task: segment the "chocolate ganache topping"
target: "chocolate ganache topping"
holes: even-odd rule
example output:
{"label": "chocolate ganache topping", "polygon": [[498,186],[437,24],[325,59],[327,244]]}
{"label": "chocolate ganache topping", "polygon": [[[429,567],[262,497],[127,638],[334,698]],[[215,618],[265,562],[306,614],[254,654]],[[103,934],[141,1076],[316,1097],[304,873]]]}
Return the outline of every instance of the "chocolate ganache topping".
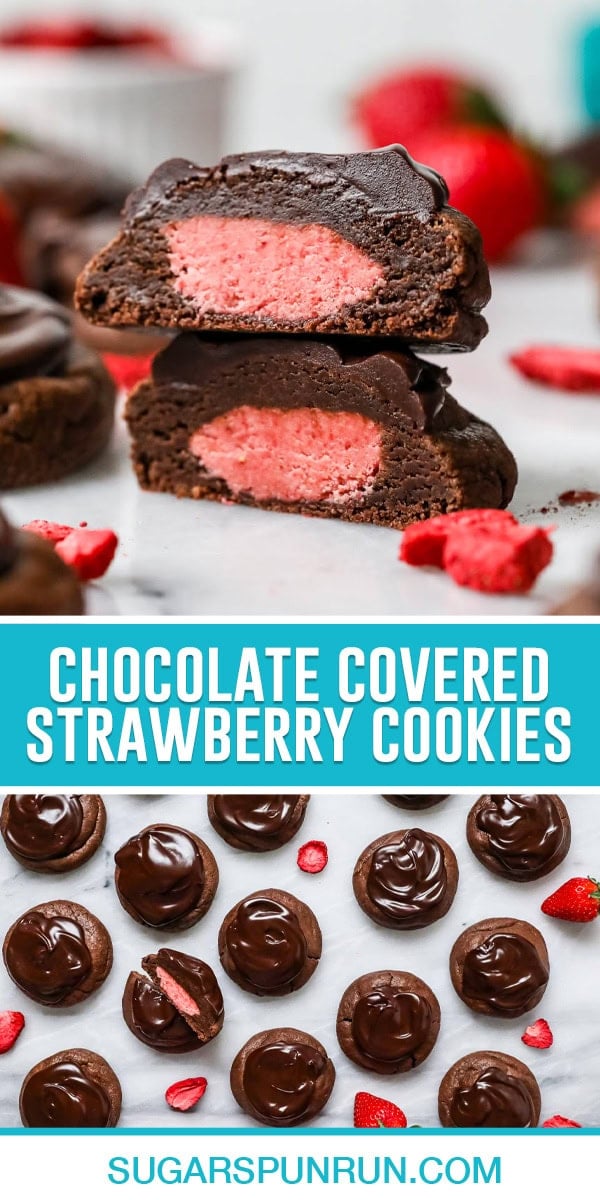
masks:
{"label": "chocolate ganache topping", "polygon": [[419,829],[415,828],[404,832],[403,836],[396,841],[381,846],[372,855],[366,883],[367,893],[372,902],[396,923],[408,926],[437,907],[444,898],[447,885],[447,876],[442,847],[436,839]]}
{"label": "chocolate ganache topping", "polygon": [[205,879],[201,856],[195,843],[185,830],[169,825],[154,825],[131,838],[114,854],[117,867],[117,887],[122,896],[146,924],[156,927],[167,926],[194,910],[202,898]]}
{"label": "chocolate ganache topping", "polygon": [[299,796],[275,795],[217,795],[212,798],[216,817],[220,824],[231,834],[237,837],[247,845],[262,849],[266,842],[273,841],[276,845],[280,836],[294,816]]}
{"label": "chocolate ganache topping", "polygon": [[198,1047],[199,1039],[164,993],[150,981],[138,976],[132,986],[129,1016],[139,1039],[151,1047],[173,1051],[192,1050]]}
{"label": "chocolate ganache topping", "polygon": [[307,946],[305,937],[297,916],[284,904],[266,897],[256,896],[241,902],[226,929],[225,938],[228,951],[239,973],[251,983],[267,991],[282,987],[296,979],[303,969],[307,958]]}
{"label": "chocolate ganache topping", "polygon": [[488,1007],[506,1016],[519,1015],[535,1005],[542,996],[549,978],[548,971],[533,943],[517,934],[509,933],[493,933],[482,943],[467,952],[463,966],[462,989],[465,996],[473,1000],[483,1000]]}
{"label": "chocolate ganache topping", "polygon": [[[166,974],[191,997],[194,1004],[214,1021],[218,1021],[222,1018],[224,1009],[223,997],[215,975],[211,967],[201,960],[182,952],[168,948],[160,948],[155,956],[151,956],[152,965],[160,982]],[[144,958],[142,966],[146,967],[149,960]]]}
{"label": "chocolate ganache topping", "polygon": [[59,374],[64,367],[71,342],[71,319],[68,311],[41,294],[11,287],[0,287],[0,386],[21,379]]}
{"label": "chocolate ganache topping", "polygon": [[532,1127],[536,1122],[534,1104],[528,1088],[522,1081],[495,1067],[484,1070],[472,1084],[456,1090],[451,1100],[450,1114],[453,1125],[457,1127]]}
{"label": "chocolate ganache topping", "polygon": [[431,1022],[431,1009],[427,999],[413,992],[403,991],[394,986],[382,985],[358,1000],[352,1018],[352,1031],[353,1037],[360,1050],[368,1057],[385,1062],[399,1063],[407,1059],[412,1059],[429,1035]]}
{"label": "chocolate ganache topping", "polygon": [[106,1127],[110,1124],[111,1110],[109,1098],[103,1088],[84,1073],[80,1066],[67,1062],[62,1062],[34,1072],[24,1087],[20,1100],[23,1123],[29,1127]]}
{"label": "chocolate ganache topping", "polygon": [[33,999],[40,999],[47,1004],[58,1004],[89,975],[92,964],[82,928],[75,920],[63,917],[47,916],[34,909],[26,913],[15,925],[5,947],[5,959],[7,968],[14,981]]}
{"label": "chocolate ganache topping", "polygon": [[249,1054],[244,1067],[243,1084],[246,1095],[254,1110],[274,1125],[289,1125],[300,1121],[310,1114],[316,1086],[326,1067],[326,1060],[321,1053],[305,1044],[294,1044],[283,1042],[275,1042],[256,1049]]}
{"label": "chocolate ganache topping", "polygon": [[83,819],[83,811],[79,797],[74,795],[21,794],[8,797],[8,814],[4,835],[9,846],[23,858],[40,861],[62,857],[68,854],[80,835]]}
{"label": "chocolate ganache topping", "polygon": [[534,873],[561,851],[564,838],[563,826],[554,799],[553,795],[506,795],[489,797],[485,807],[481,808],[476,817],[476,827],[487,835],[487,849],[509,873],[525,875],[529,872]]}

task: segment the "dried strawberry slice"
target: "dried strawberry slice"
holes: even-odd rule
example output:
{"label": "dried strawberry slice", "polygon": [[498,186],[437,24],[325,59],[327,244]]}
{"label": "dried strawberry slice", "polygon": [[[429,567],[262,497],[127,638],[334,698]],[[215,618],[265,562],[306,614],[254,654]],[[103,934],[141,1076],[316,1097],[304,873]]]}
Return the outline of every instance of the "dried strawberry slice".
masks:
{"label": "dried strawberry slice", "polygon": [[553,550],[548,531],[538,527],[515,526],[497,533],[485,533],[481,531],[457,532],[448,538],[444,549],[443,565],[447,573],[461,586],[487,593],[523,594],[529,591],[540,573],[551,561]]}
{"label": "dried strawberry slice", "polygon": [[55,544],[65,539],[72,531],[72,527],[41,519],[32,521],[23,526],[24,530],[35,534]]}
{"label": "dried strawberry slice", "polygon": [[314,874],[319,873],[326,867],[328,860],[328,849],[326,843],[318,840],[314,840],[306,843],[299,849],[297,859],[298,866],[303,872]]}
{"label": "dried strawberry slice", "polygon": [[509,362],[525,377],[548,386],[575,392],[600,392],[600,350],[554,345],[531,345],[509,356]]}
{"label": "dried strawberry slice", "polygon": [[504,510],[488,509],[472,509],[440,516],[412,524],[405,530],[399,551],[400,560],[415,566],[432,566],[443,567],[443,555],[447,540],[453,532],[481,532],[501,531],[508,526],[517,526],[516,517]]}
{"label": "dried strawberry slice", "polygon": [[580,1124],[576,1122],[557,1114],[542,1123],[542,1128],[558,1128],[562,1127],[567,1128],[583,1128]]}
{"label": "dried strawberry slice", "polygon": [[192,1077],[175,1083],[166,1090],[165,1098],[170,1107],[178,1111],[186,1112],[194,1108],[206,1091],[208,1081],[203,1077]]}
{"label": "dried strawberry slice", "polygon": [[107,352],[102,355],[104,364],[118,387],[128,392],[132,390],[137,384],[150,377],[154,354],[126,355]]}
{"label": "dried strawberry slice", "polygon": [[71,530],[67,536],[56,545],[56,550],[65,563],[71,567],[82,582],[98,578],[106,572],[114,556],[118,542],[116,534],[111,529],[94,530],[80,528]]}
{"label": "dried strawberry slice", "polygon": [[7,1010],[0,1013],[0,1054],[6,1053],[14,1044],[25,1026],[25,1020],[24,1015],[20,1012]]}
{"label": "dried strawberry slice", "polygon": [[548,1023],[545,1019],[539,1018],[525,1029],[521,1039],[524,1044],[533,1048],[546,1049],[552,1046],[554,1040],[552,1032]]}

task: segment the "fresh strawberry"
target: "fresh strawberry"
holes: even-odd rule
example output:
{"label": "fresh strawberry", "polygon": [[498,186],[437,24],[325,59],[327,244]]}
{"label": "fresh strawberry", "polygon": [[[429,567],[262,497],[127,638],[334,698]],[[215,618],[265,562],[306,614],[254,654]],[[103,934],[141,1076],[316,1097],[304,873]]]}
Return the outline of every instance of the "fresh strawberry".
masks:
{"label": "fresh strawberry", "polygon": [[304,844],[298,851],[297,860],[297,864],[302,871],[313,874],[320,873],[326,867],[328,860],[328,850],[327,845],[322,841],[314,840]]}
{"label": "fresh strawberry", "polygon": [[546,1049],[552,1046],[553,1042],[553,1035],[547,1020],[540,1018],[526,1028],[521,1038],[522,1042],[529,1047],[541,1049]]}
{"label": "fresh strawberry", "polygon": [[546,915],[570,922],[587,923],[596,919],[600,911],[600,883],[592,877],[574,877],[562,885],[542,903],[541,909]]}
{"label": "fresh strawberry", "polygon": [[118,543],[117,535],[111,529],[93,530],[81,528],[73,530],[62,540],[56,544],[56,550],[59,555],[75,572],[82,582],[98,578],[106,572],[114,556]]}
{"label": "fresh strawberry", "polygon": [[117,387],[129,392],[140,382],[150,376],[154,354],[141,355],[125,355],[106,352],[102,356],[104,364],[111,375]]}
{"label": "fresh strawberry", "polygon": [[555,1115],[542,1123],[542,1128],[581,1128],[582,1126],[578,1123],[560,1115]]}
{"label": "fresh strawberry", "polygon": [[526,378],[559,389],[576,392],[600,393],[600,350],[556,345],[543,345],[535,344],[509,355],[509,362]]}
{"label": "fresh strawberry", "polygon": [[0,191],[0,283],[15,286],[24,286],[23,268],[21,262],[21,231],[15,212],[6,196]]}
{"label": "fresh strawberry", "polygon": [[444,177],[449,187],[450,204],[467,214],[479,228],[482,234],[486,257],[495,261],[505,257],[521,236],[542,224],[548,205],[548,188],[544,169],[537,155],[504,131],[461,124],[450,128],[429,128],[416,135],[405,139],[408,150],[415,159],[432,167]]}
{"label": "fresh strawberry", "polygon": [[354,1110],[354,1127],[361,1128],[405,1128],[407,1124],[407,1119],[403,1111],[393,1102],[375,1096],[366,1092],[358,1092],[355,1097]]}
{"label": "fresh strawberry", "polygon": [[375,147],[397,142],[404,143],[432,126],[443,126],[466,123],[500,126],[505,126],[505,121],[491,95],[474,81],[447,69],[427,66],[416,66],[409,69],[393,71],[364,88],[355,98],[352,105],[352,115],[369,145]]}
{"label": "fresh strawberry", "polygon": [[7,1011],[0,1012],[0,1054],[4,1054],[13,1046],[23,1029],[25,1024],[25,1019],[22,1013],[15,1011]]}
{"label": "fresh strawberry", "polygon": [[202,1077],[191,1077],[173,1084],[166,1090],[165,1098],[170,1107],[178,1111],[187,1112],[194,1108],[206,1091],[207,1085],[207,1079]]}

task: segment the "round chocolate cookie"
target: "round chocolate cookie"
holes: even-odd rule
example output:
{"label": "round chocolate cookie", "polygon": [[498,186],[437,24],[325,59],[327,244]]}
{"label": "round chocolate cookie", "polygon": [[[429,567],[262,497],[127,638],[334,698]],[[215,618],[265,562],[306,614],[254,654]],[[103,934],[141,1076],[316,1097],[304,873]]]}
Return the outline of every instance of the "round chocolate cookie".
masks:
{"label": "round chocolate cookie", "polygon": [[440,1025],[440,1007],[435,995],[423,980],[409,972],[383,971],[363,975],[350,984],[342,996],[337,1015],[337,1034],[339,1043],[346,1056],[358,1065],[381,1075],[389,1075],[409,1071],[425,1060],[431,1052],[437,1039]]}
{"label": "round chocolate cookie", "polygon": [[85,862],[95,853],[102,841],[106,826],[106,810],[101,797],[96,794],[81,795],[63,794],[12,794],[5,797],[0,814],[0,832],[9,851],[22,866],[37,872],[60,873],[71,871]]}
{"label": "round chocolate cookie", "polygon": [[549,978],[549,965],[547,948],[542,934],[528,922],[512,918],[496,918],[481,921],[464,930],[455,943],[450,954],[450,974],[456,992],[468,1007],[477,1012],[505,1018],[519,1017],[533,1009],[543,997]]}
{"label": "round chocolate cookie", "polygon": [[122,1000],[122,1011],[125,1022],[130,1030],[142,1043],[162,1053],[186,1053],[199,1048],[199,1041],[193,1030],[164,993],[147,978],[138,972],[132,971],[127,980]]}
{"label": "round chocolate cookie", "polygon": [[230,845],[237,849],[261,852],[274,850],[288,842],[294,837],[302,825],[309,799],[309,795],[229,795],[214,794],[208,796],[208,814],[210,822],[218,834]]}
{"label": "round chocolate cookie", "polygon": [[127,841],[115,854],[115,885],[120,902],[127,912],[139,923],[156,928],[183,930],[195,924],[208,910],[213,900],[218,884],[218,867],[210,848],[195,834],[182,828],[167,824],[154,824],[146,827]]}
{"label": "round chocolate cookie", "polygon": [[541,1109],[541,1096],[537,1080],[525,1064],[512,1056],[492,1051],[481,1051],[464,1056],[449,1069],[441,1082],[438,1099],[439,1120],[443,1127],[470,1128],[529,1128],[538,1126]]}
{"label": "round chocolate cookie", "polygon": [[361,854],[354,869],[353,886],[357,901],[366,914],[377,924],[396,929],[418,929],[433,923],[445,915],[453,902],[458,882],[458,865],[453,850],[439,836],[414,828],[389,833],[375,840]]}
{"label": "round chocolate cookie", "polygon": [[116,1126],[120,1117],[122,1095],[119,1080],[104,1058],[90,1050],[75,1048],[57,1053],[39,1062],[29,1071],[22,1084],[19,1100],[20,1115],[24,1126],[35,1128],[103,1128]]}
{"label": "round chocolate cookie", "polygon": [[300,989],[310,978],[318,965],[322,947],[321,931],[316,916],[306,904],[289,893],[278,889],[266,889],[251,894],[236,904],[225,916],[219,932],[219,953],[223,969],[242,989],[257,995],[281,996]]}
{"label": "round chocolate cookie", "polygon": [[519,881],[535,880],[548,874],[564,860],[570,847],[571,829],[568,813],[559,796],[548,794],[525,795],[482,795],[470,810],[467,820],[467,839],[474,854],[489,871],[508,879]]}
{"label": "round chocolate cookie", "polygon": [[12,981],[31,999],[45,1006],[69,1007],[85,999],[103,983],[112,968],[113,953],[110,935],[101,921],[84,907],[72,901],[56,900],[36,905],[16,920],[6,934],[3,947],[4,962]]}
{"label": "round chocolate cookie", "polygon": [[224,1018],[224,1006],[222,993],[213,970],[207,963],[180,950],[161,948],[156,954],[145,956],[141,964],[155,984],[169,999],[194,1032],[197,1042],[203,1045],[212,1040],[222,1029]]}
{"label": "round chocolate cookie", "polygon": [[382,798],[399,808],[407,810],[422,810],[427,809],[436,805],[448,798],[448,794],[413,795],[405,794],[382,794]]}
{"label": "round chocolate cookie", "polygon": [[11,526],[2,512],[0,512],[0,616],[27,615],[79,615],[85,610],[82,587],[74,572],[59,556],[49,541],[34,534],[17,530]]}
{"label": "round chocolate cookie", "polygon": [[335,1068],[322,1044],[310,1035],[293,1028],[277,1028],[254,1035],[240,1050],[233,1062],[230,1077],[231,1090],[239,1106],[254,1119],[266,1125],[285,1127],[295,1126],[312,1120],[322,1111],[330,1096],[335,1080]]}

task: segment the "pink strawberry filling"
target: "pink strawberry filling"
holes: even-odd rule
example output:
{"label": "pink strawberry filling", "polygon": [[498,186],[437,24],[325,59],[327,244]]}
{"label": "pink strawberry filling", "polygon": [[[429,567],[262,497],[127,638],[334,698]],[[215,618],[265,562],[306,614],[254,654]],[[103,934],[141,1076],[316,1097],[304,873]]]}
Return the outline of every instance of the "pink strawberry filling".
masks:
{"label": "pink strawberry filling", "polygon": [[329,228],[318,224],[294,225],[253,218],[198,216],[172,223],[163,230],[169,249],[169,261],[177,292],[193,302],[200,313],[254,314],[282,321],[295,321],[323,317],[371,296],[383,279],[381,266]]}
{"label": "pink strawberry filling", "polygon": [[365,492],[371,487],[379,469],[381,454],[381,429],[377,423],[357,413],[327,411],[305,408],[282,410],[270,408],[259,409],[244,405],[230,410],[198,428],[190,437],[189,448],[211,474],[223,479],[234,494],[246,493],[260,501],[275,499],[288,502],[309,501],[341,502]]}
{"label": "pink strawberry filling", "polygon": [[187,1016],[195,1016],[199,1014],[199,1008],[197,1004],[187,992],[174,980],[172,976],[161,967],[157,967],[157,975],[161,989],[179,1012]]}

